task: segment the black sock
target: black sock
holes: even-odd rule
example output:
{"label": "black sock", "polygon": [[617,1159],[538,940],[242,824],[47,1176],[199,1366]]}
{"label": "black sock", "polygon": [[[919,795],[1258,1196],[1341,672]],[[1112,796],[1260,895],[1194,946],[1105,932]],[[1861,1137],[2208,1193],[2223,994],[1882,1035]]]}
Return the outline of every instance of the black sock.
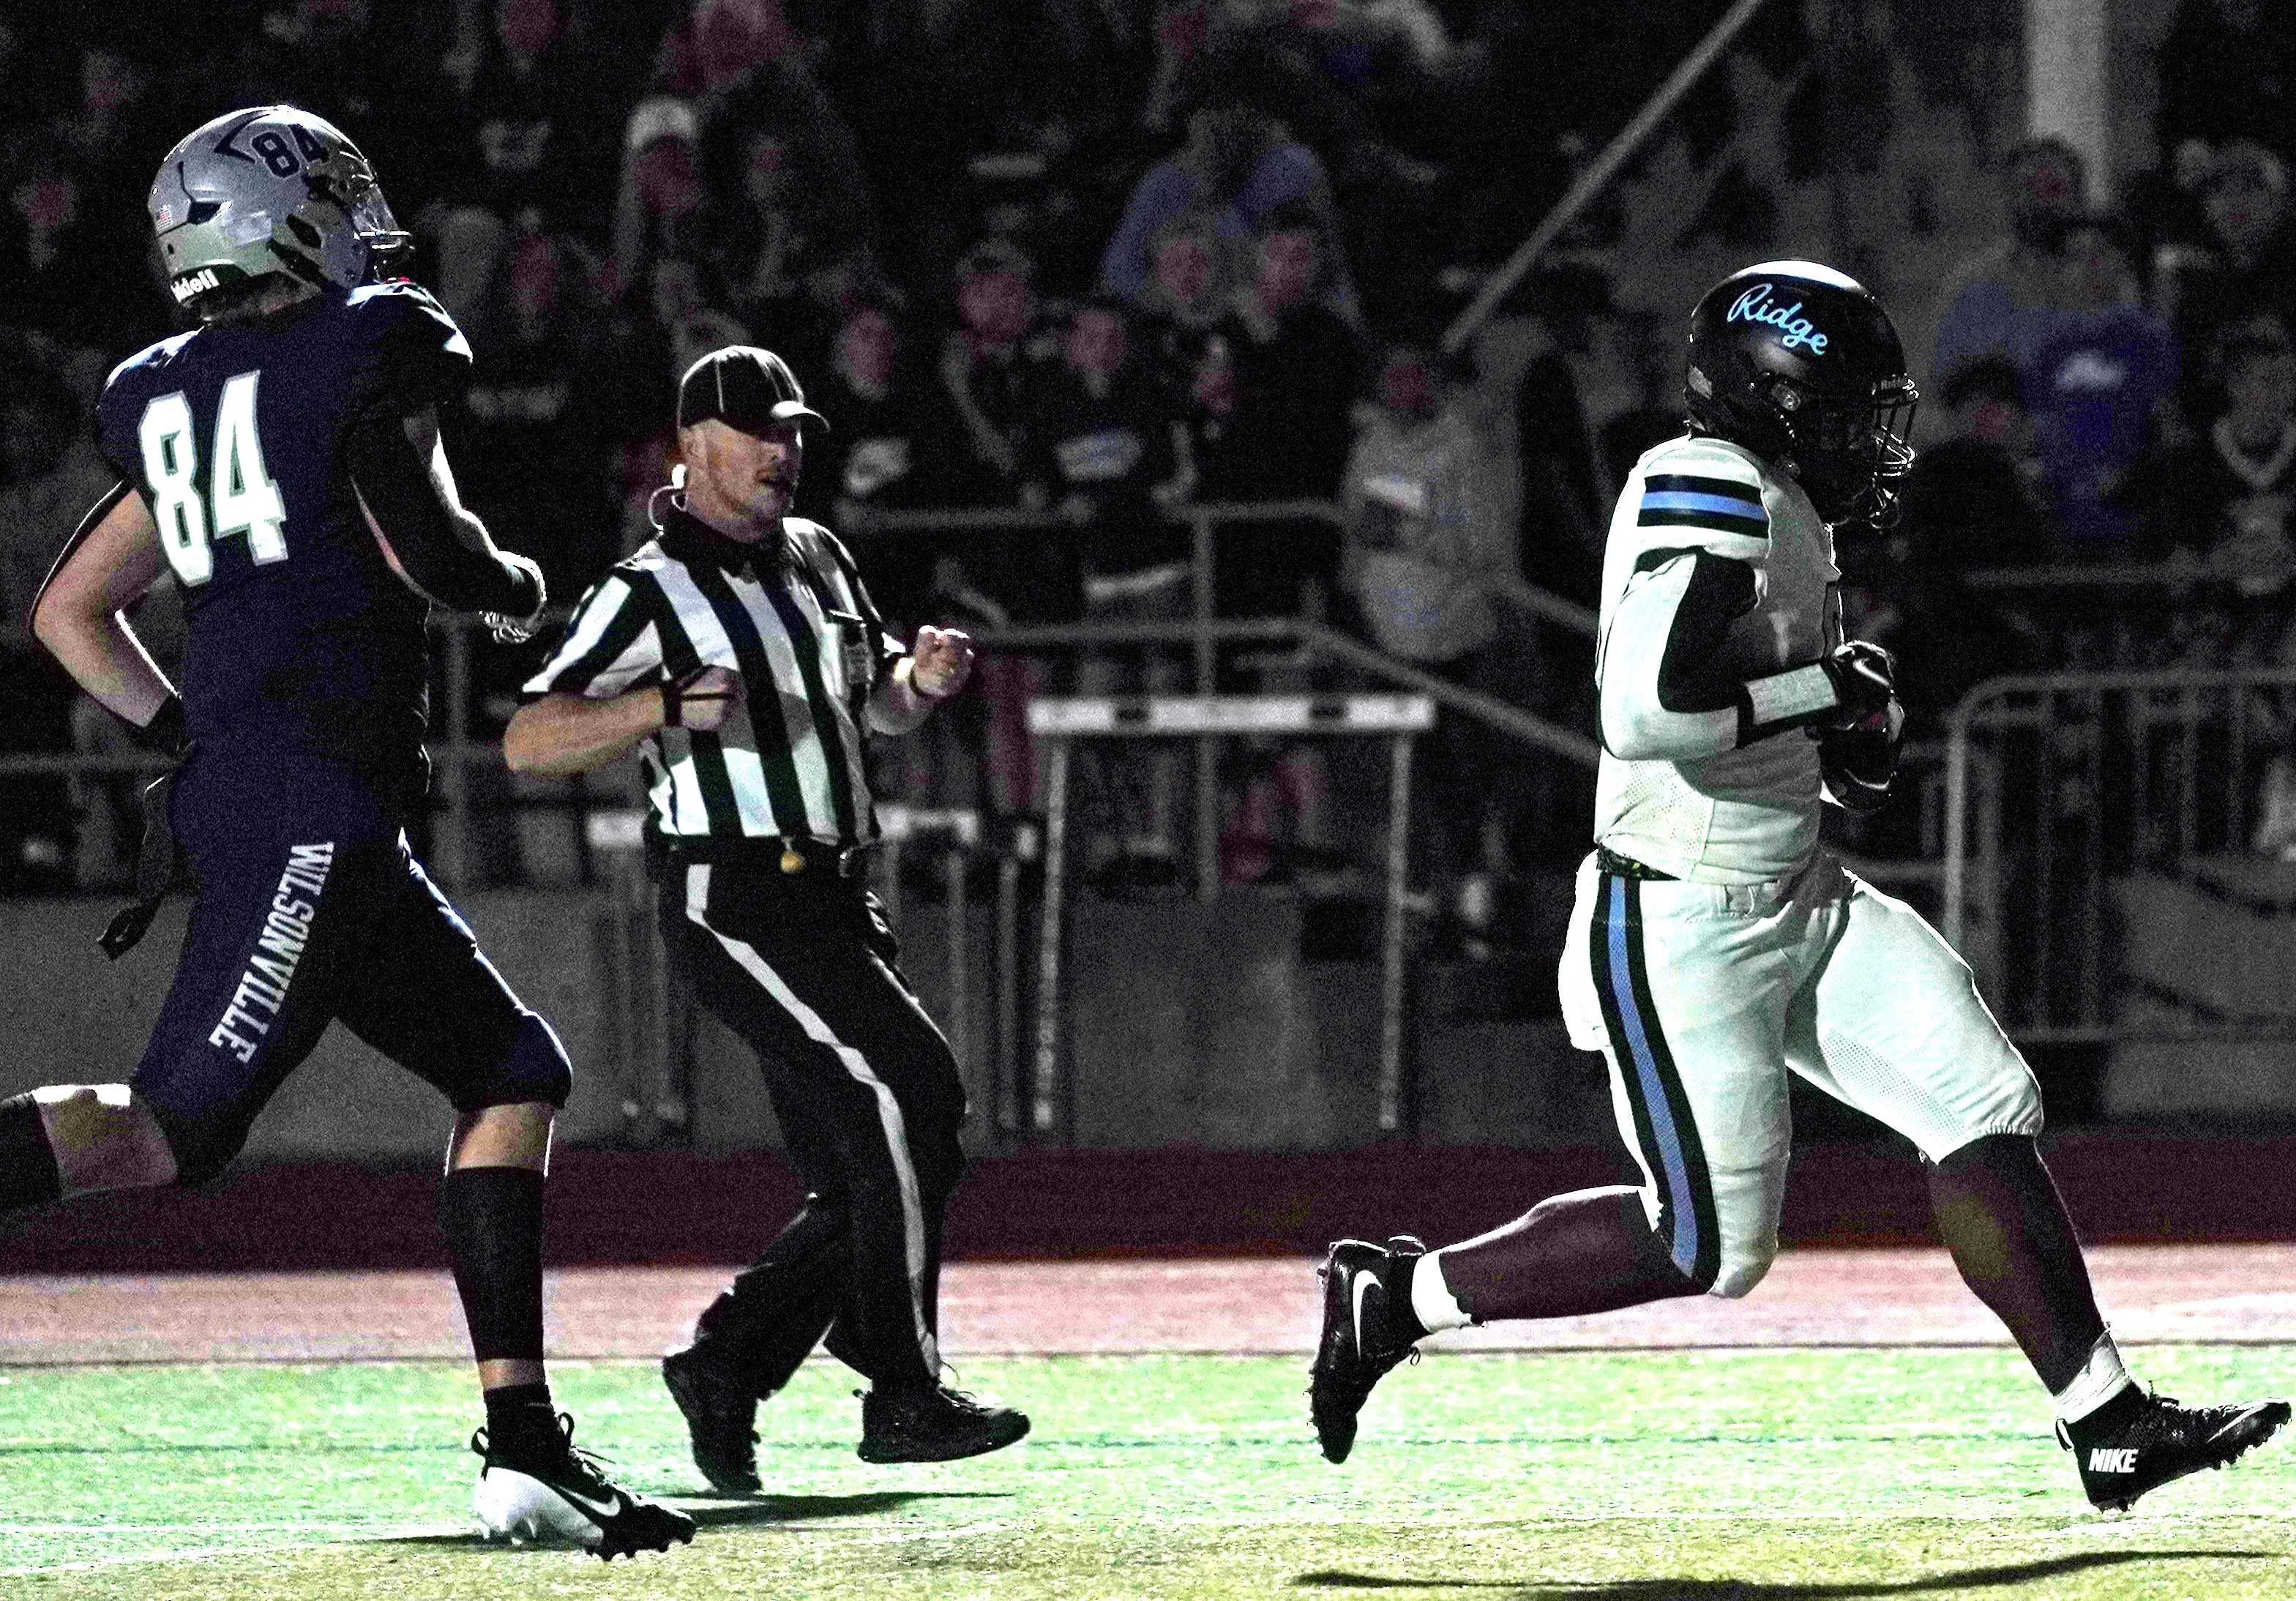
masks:
{"label": "black sock", "polygon": [[62,1191],[61,1174],[38,1107],[31,1094],[28,1093],[0,1101],[0,1213],[60,1200]]}
{"label": "black sock", "polygon": [[475,1167],[453,1170],[442,1179],[439,1201],[439,1223],[447,1240],[476,1359],[539,1360],[543,1354],[541,1246],[544,1180],[540,1172],[521,1167]]}
{"label": "black sock", "polygon": [[498,1450],[528,1445],[554,1443],[559,1437],[554,1404],[546,1381],[496,1387],[483,1392],[490,1448]]}

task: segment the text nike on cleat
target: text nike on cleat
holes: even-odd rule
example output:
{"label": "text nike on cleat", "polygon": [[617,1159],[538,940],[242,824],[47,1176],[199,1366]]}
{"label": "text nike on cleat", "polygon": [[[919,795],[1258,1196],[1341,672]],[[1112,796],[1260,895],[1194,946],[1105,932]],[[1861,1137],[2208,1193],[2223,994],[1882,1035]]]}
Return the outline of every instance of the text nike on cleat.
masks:
{"label": "text nike on cleat", "polygon": [[1310,1415],[1324,1455],[1333,1464],[1346,1461],[1356,1439],[1358,1415],[1378,1379],[1414,1353],[1412,1331],[1417,1326],[1408,1315],[1410,1274],[1425,1251],[1424,1243],[1411,1236],[1396,1236],[1383,1246],[1359,1240],[1343,1240],[1332,1244],[1320,1271],[1324,1284],[1324,1318],[1317,1351],[1310,1371]]}
{"label": "text nike on cleat", "polygon": [[497,1446],[483,1427],[472,1436],[472,1449],[482,1457],[483,1468],[474,1493],[474,1508],[486,1533],[586,1549],[607,1560],[618,1556],[668,1549],[672,1543],[690,1542],[696,1528],[693,1518],[616,1486],[604,1476],[594,1454],[573,1446],[571,1416],[561,1413],[552,1433]]}
{"label": "text nike on cleat", "polygon": [[2082,1486],[2093,1505],[2110,1513],[2125,1510],[2143,1495],[2171,1481],[2205,1468],[2221,1468],[2269,1438],[2291,1419],[2291,1403],[2281,1400],[2206,1408],[2185,1408],[2172,1398],[2149,1393],[2133,1384],[2087,1417],[2057,1426],[2061,1443],[2074,1454]]}

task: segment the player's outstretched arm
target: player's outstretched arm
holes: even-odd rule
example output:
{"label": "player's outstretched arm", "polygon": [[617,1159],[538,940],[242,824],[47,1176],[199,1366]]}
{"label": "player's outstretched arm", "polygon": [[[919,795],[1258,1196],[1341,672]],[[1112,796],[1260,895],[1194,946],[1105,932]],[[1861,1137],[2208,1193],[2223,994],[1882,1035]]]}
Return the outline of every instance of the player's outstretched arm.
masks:
{"label": "player's outstretched arm", "polygon": [[462,505],[432,407],[401,416],[377,416],[362,421],[347,436],[351,475],[363,513],[387,561],[405,583],[432,602],[455,611],[495,613],[529,626],[545,601],[542,575],[530,559],[496,547],[481,521]]}
{"label": "player's outstretched arm", "polygon": [[142,495],[122,482],[92,508],[58,559],[32,603],[29,623],[32,633],[87,694],[137,730],[152,729],[162,718],[180,719],[180,704],[175,691],[137,638],[122,613],[157,582],[166,565],[157,528]]}
{"label": "player's outstretched arm", "polygon": [[614,695],[596,697],[564,692],[549,694],[523,706],[512,718],[504,736],[504,757],[512,771],[558,775],[591,771],[606,765],[664,727],[681,727],[704,733],[719,730],[741,696],[739,675],[725,668],[705,667],[672,681],[642,686]]}

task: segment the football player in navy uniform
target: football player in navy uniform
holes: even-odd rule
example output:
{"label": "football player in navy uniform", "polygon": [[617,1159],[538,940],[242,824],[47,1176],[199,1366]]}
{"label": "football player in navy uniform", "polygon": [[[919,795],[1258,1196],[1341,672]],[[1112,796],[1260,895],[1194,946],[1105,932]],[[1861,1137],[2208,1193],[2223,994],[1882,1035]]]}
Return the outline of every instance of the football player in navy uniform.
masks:
{"label": "football player in navy uniform", "polygon": [[[540,1210],[552,1125],[571,1084],[565,1052],[547,1022],[519,1001],[410,852],[403,830],[426,790],[426,615],[430,603],[486,613],[500,636],[515,636],[542,610],[544,586],[534,562],[499,549],[458,500],[436,423],[472,365],[465,339],[430,294],[389,272],[406,243],[364,157],[330,123],[288,106],[234,111],[195,130],[167,156],[147,202],[171,290],[198,325],[120,364],[99,402],[102,446],[121,478],[76,530],[31,610],[34,632],[93,698],[179,760],[151,811],[186,853],[199,887],[175,980],[143,1058],[128,1082],[52,1086],[0,1103],[0,1212],[94,1191],[211,1180],[232,1161],[269,1097],[334,1019],[447,1095],[457,1112],[439,1207],[472,1338],[487,1411],[476,1511],[488,1534],[577,1544],[608,1557],[691,1539],[693,1521],[609,1483],[552,1405],[542,1359]],[[141,647],[121,612],[168,571],[183,590],[189,628],[180,696]],[[112,955],[134,941],[158,899],[153,892],[106,937]]]}

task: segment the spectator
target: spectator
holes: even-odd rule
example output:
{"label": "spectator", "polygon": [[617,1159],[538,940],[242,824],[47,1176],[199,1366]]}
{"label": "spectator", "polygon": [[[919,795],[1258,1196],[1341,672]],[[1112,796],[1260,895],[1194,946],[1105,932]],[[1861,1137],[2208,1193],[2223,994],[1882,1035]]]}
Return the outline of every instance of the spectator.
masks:
{"label": "spectator", "polygon": [[2087,168],[2079,152],[2060,138],[2045,135],[2025,141],[2009,153],[2004,190],[2009,233],[1961,270],[1940,300],[1944,307],[1931,373],[1941,381],[1966,362],[1991,355],[2009,359],[2030,383],[2033,350],[2054,333],[2064,302],[2066,267],[2063,247],[2066,224],[2087,213]]}
{"label": "spectator", "polygon": [[2059,548],[2045,476],[2034,451],[2034,424],[2020,397],[2016,373],[2005,359],[1991,357],[1967,364],[1947,381],[1939,399],[1946,437],[1921,447],[1904,489],[1904,518],[1882,550],[1847,545],[1840,559],[1854,585],[1885,601],[1890,620],[1858,632],[1897,652],[1916,727],[1937,728],[1943,715],[1967,690],[1987,677],[2042,666],[2048,648],[2041,628],[2014,595],[1971,582],[1973,572],[2049,562]]}
{"label": "spectator", "polygon": [[611,415],[598,393],[601,365],[585,330],[593,324],[583,300],[587,287],[569,250],[550,234],[525,233],[509,248],[489,296],[487,319],[494,336],[484,343],[455,418],[459,477],[467,504],[491,525],[516,531],[520,549],[540,562],[553,594],[576,595],[620,554],[614,540],[606,449]]}
{"label": "spectator", "polygon": [[2213,147],[2235,140],[2255,140],[2274,147],[2283,160],[2296,160],[2291,128],[2296,127],[2296,22],[2286,6],[2262,0],[2184,0],[2157,55],[2159,90],[2155,124],[2158,149],[2176,160],[2190,160],[2187,145]]}
{"label": "spectator", "polygon": [[1905,489],[1903,520],[1924,564],[1951,573],[1974,567],[2036,564],[2050,561],[2060,547],[2048,500],[2049,486],[2036,454],[2034,423],[2020,394],[2016,371],[2004,357],[1988,357],[1964,365],[1945,381],[1937,401],[1944,421],[1944,439],[1921,446]]}
{"label": "spectator", "polygon": [[[1022,464],[1023,505],[1054,512],[1070,530],[1082,579],[1083,614],[1087,622],[1174,622],[1192,614],[1189,536],[1160,515],[1161,506],[1179,497],[1189,470],[1185,428],[1178,406],[1133,342],[1129,311],[1120,300],[1103,297],[1074,306],[1062,326],[1060,359],[1033,370]],[[1099,764],[1103,797],[1113,802],[1120,833],[1103,833],[1086,850],[1086,871],[1161,883],[1176,876],[1177,758],[1161,741],[1136,760],[1119,757]],[[1186,681],[1182,653],[1171,646],[1090,652],[1078,665],[1077,689],[1086,694],[1176,693]]]}
{"label": "spectator", "polygon": [[1030,232],[1013,235],[1063,287],[1085,282],[1065,272],[1080,207],[1093,213],[1082,272],[1091,272],[1140,161],[1132,125],[1145,39],[1134,6],[1095,0],[945,0],[931,5],[893,4],[870,7],[867,60],[845,103],[857,108],[857,131],[886,189],[887,215],[931,222],[953,194],[964,197],[963,209],[940,224],[956,231],[959,247],[983,209],[974,191],[988,172],[1031,188],[1029,204],[1043,210]]}
{"label": "spectator", "polygon": [[[462,156],[453,92],[443,73],[451,21],[445,8],[364,0],[286,0],[267,9],[259,35],[235,57],[218,63],[225,76],[211,83],[168,85],[178,99],[124,178],[123,186],[135,193],[149,181],[143,169],[167,149],[178,127],[242,106],[283,101],[325,118],[353,138],[378,172],[388,174],[394,208],[402,222],[419,217],[446,189]],[[177,31],[196,40],[201,30],[188,25]],[[162,58],[172,79],[178,62]],[[197,114],[181,102],[192,98]]]}
{"label": "spectator", "polygon": [[[1151,247],[1173,220],[1195,210],[1210,214],[1222,240],[1239,241],[1256,232],[1264,216],[1289,201],[1310,206],[1330,236],[1339,237],[1339,222],[1324,167],[1312,151],[1291,139],[1283,126],[1259,102],[1253,60],[1246,55],[1206,55],[1197,60],[1188,96],[1187,140],[1180,152],[1151,168],[1135,187],[1100,264],[1100,288],[1137,304],[1144,303],[1152,267]],[[1334,262],[1324,300],[1350,323],[1359,320],[1354,289],[1344,262]]]}
{"label": "spectator", "polygon": [[750,333],[721,308],[724,295],[707,265],[686,256],[667,253],[652,260],[637,294],[628,297],[612,321],[601,368],[617,380],[600,398],[600,423],[619,442],[620,546],[627,551],[653,536],[647,508],[652,494],[667,479],[675,447],[675,430],[670,424],[678,380],[695,358],[725,345],[749,342]]}
{"label": "spectator", "polygon": [[[0,574],[6,615],[0,630],[0,688],[7,691],[10,711],[0,750],[70,750],[113,755],[135,751],[121,723],[59,676],[27,634],[29,608],[80,517],[117,481],[117,472],[102,459],[83,405],[61,381],[36,367],[8,374],[0,390]],[[0,883],[17,888],[106,887],[123,882],[139,836],[138,782],[111,776],[88,780],[11,782],[0,796]],[[179,595],[175,585],[163,582],[139,605],[135,620],[138,636],[166,668],[180,660],[183,640]]]}
{"label": "spectator", "polygon": [[517,233],[594,231],[594,249],[608,243],[594,199],[614,168],[611,145],[601,149],[598,135],[613,125],[595,112],[610,100],[586,42],[570,34],[560,0],[493,0],[491,18],[455,100],[463,148],[443,177],[447,193],[430,220],[439,267],[437,292],[478,345],[485,341],[484,309],[505,250]]}
{"label": "spectator", "polygon": [[2291,512],[2296,509],[2296,354],[2280,339],[2250,339],[2229,347],[2222,361],[2226,408],[2198,437],[2161,456],[2131,486],[2130,499],[2144,513],[2163,554],[2202,562],[2234,593],[2236,632],[2252,645],[2267,634],[2276,642],[2290,581],[2296,574],[2296,541],[2292,541]]}
{"label": "spectator", "polygon": [[[1442,373],[1429,344],[1405,336],[1386,344],[1376,374],[1375,402],[1362,410],[1342,490],[1345,531],[1342,577],[1374,644],[1384,652],[1458,686],[1513,702],[1521,697],[1525,676],[1515,633],[1502,629],[1492,585],[1515,571],[1517,466],[1503,447],[1499,406],[1465,384],[1463,372]],[[1425,881],[1447,893],[1458,891],[1472,874],[1506,872],[1510,806],[1520,778],[1505,741],[1475,720],[1446,709],[1439,716],[1425,782]]]}
{"label": "spectator", "polygon": [[83,403],[92,403],[110,366],[137,345],[166,331],[164,303],[144,267],[148,245],[128,246],[97,216],[87,171],[66,148],[49,138],[35,137],[5,165],[4,211],[0,211],[0,296],[8,310],[0,332],[0,348],[62,377]]}
{"label": "spectator", "polygon": [[728,309],[751,327],[774,329],[786,344],[802,347],[824,343],[848,301],[882,292],[862,196],[844,188],[845,176],[824,168],[817,155],[805,155],[811,142],[776,125],[753,125],[730,117],[712,137],[731,148],[704,161],[704,191],[711,196],[704,226],[707,251],[732,295]]}
{"label": "spectator", "polygon": [[1009,501],[1019,483],[1021,437],[1029,365],[1051,355],[1052,342],[1039,325],[1034,263],[1008,241],[989,238],[966,252],[954,268],[956,324],[943,342],[940,374],[961,426],[965,459],[960,477],[968,501]]}
{"label": "spectator", "polygon": [[[1218,502],[1336,499],[1350,444],[1349,407],[1362,383],[1362,354],[1354,330],[1325,304],[1321,292],[1334,251],[1310,207],[1283,207],[1271,213],[1256,240],[1257,268],[1235,299],[1221,340],[1191,377],[1199,499]],[[1335,531],[1321,520],[1290,520],[1268,524],[1231,524],[1221,537],[1215,595],[1223,613],[1240,616],[1290,616],[1322,611],[1320,595],[1336,578],[1338,546]]]}
{"label": "spectator", "polygon": [[703,194],[695,150],[697,122],[692,103],[671,94],[658,94],[639,103],[627,127],[606,283],[609,297],[617,299],[648,276],[652,261],[662,254],[693,256],[701,251],[700,222]]}
{"label": "spectator", "polygon": [[2033,348],[2020,379],[2034,415],[2036,449],[2050,485],[2066,554],[2077,560],[2127,561],[2136,554],[2137,519],[2119,499],[2123,477],[2152,442],[2157,421],[2165,421],[2178,380],[2177,346],[2166,324],[2141,303],[2132,242],[2123,226],[2105,219],[2087,219],[2066,230],[2066,270],[2054,330]]}
{"label": "spectator", "polygon": [[[925,620],[988,629],[1010,620],[972,577],[982,542],[972,535],[886,527],[879,513],[946,506],[951,498],[943,471],[953,420],[946,395],[912,361],[899,310],[890,300],[869,300],[852,307],[832,338],[826,359],[807,365],[824,376],[808,390],[809,402],[831,420],[829,428],[808,438],[802,494],[810,506],[832,508],[827,518],[852,546],[876,606],[897,632],[906,635]],[[964,696],[908,741],[882,742],[872,752],[882,793],[931,805],[961,807],[1008,800],[996,778],[1022,757],[1003,744],[1012,728],[1024,727],[1029,680],[1009,657],[991,655],[976,663],[976,694]],[[982,775],[992,775],[988,796],[980,790]]]}
{"label": "spectator", "polygon": [[808,443],[805,475],[808,501],[830,509],[827,520],[852,543],[880,611],[898,627],[910,627],[942,614],[931,605],[935,588],[951,577],[935,570],[962,542],[912,530],[895,532],[876,526],[875,512],[947,505],[951,498],[942,466],[951,424],[947,399],[911,361],[899,314],[890,300],[869,300],[849,309],[831,341],[828,361],[808,365],[824,375],[808,393],[832,426]]}
{"label": "spectator", "polygon": [[2224,405],[2218,383],[2218,347],[2225,341],[2267,321],[2273,325],[2265,338],[2296,335],[2296,268],[2289,259],[2292,242],[2287,217],[2286,169],[2280,159],[2256,144],[2242,141],[2221,146],[2211,157],[2200,189],[2206,229],[2199,246],[2174,252],[2156,284],[2155,306],[2173,324],[2191,364],[2185,391],[2194,415],[2213,415]]}
{"label": "spectator", "polygon": [[[1534,277],[1528,298],[1532,348],[1513,381],[1513,414],[1520,454],[1524,547],[1521,565],[1540,586],[1592,605],[1597,599],[1603,542],[1617,480],[1611,480],[1587,398],[1599,375],[1598,324],[1613,314],[1608,277],[1598,268],[1575,263],[1552,267]],[[1677,405],[1681,372],[1675,373]]]}
{"label": "spectator", "polygon": [[[944,459],[942,480],[955,503],[972,507],[1011,506],[1019,499],[1028,415],[1037,370],[1055,359],[1058,339],[1041,321],[1033,260],[1006,238],[984,238],[958,259],[953,273],[955,324],[941,341],[939,378],[950,428],[938,452]],[[1081,579],[1073,542],[1034,527],[977,533],[966,542],[957,571],[942,573],[943,587],[963,595],[966,611],[978,617],[1025,623],[1074,621],[1082,611]],[[1052,668],[1044,659],[989,653],[981,661],[981,694],[988,713],[989,778],[994,803],[1007,815],[1034,810],[1038,785],[1034,741],[1026,726],[1026,705],[1054,681]]]}

